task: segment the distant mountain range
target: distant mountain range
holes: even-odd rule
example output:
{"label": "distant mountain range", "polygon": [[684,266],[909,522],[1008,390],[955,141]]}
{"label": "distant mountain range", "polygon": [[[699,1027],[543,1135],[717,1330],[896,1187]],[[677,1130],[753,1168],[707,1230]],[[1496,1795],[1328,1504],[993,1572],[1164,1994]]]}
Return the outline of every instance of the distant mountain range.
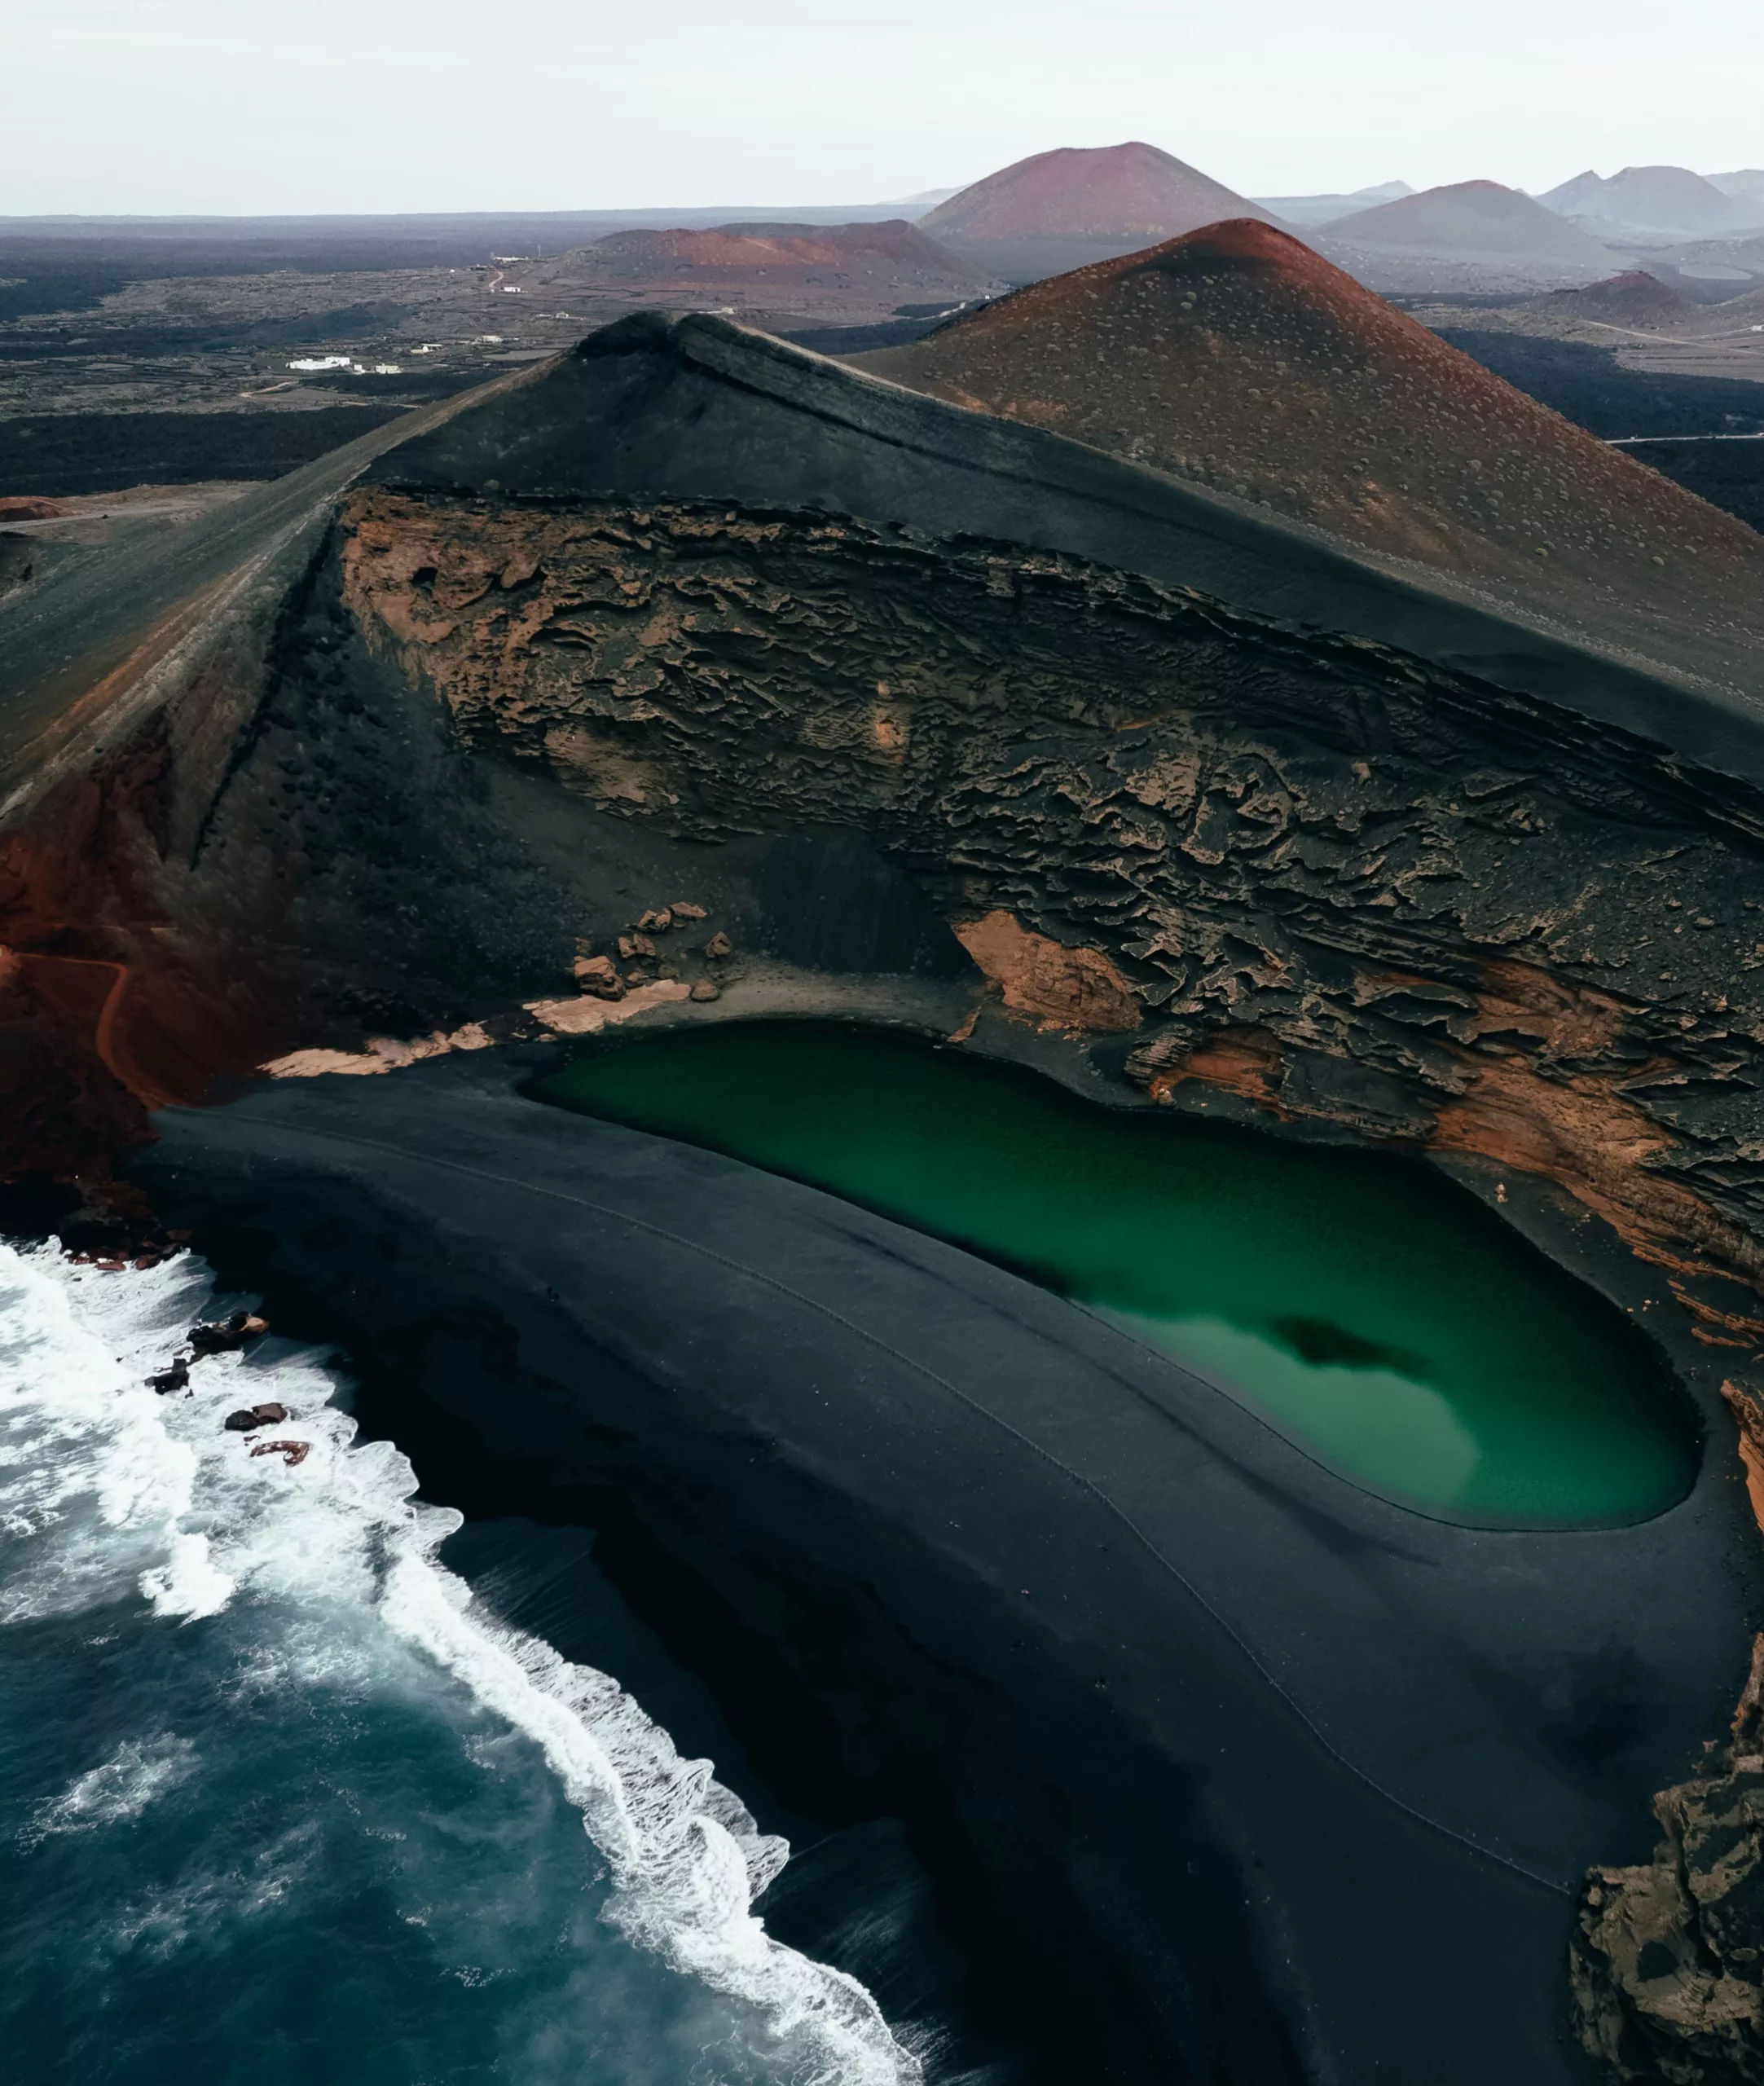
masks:
{"label": "distant mountain range", "polygon": [[[1678,166],[1630,166],[1607,178],[1589,169],[1537,198],[1548,209],[1599,232],[1638,231],[1684,239],[1719,235],[1757,229],[1764,221],[1764,175],[1728,175],[1717,182]],[[1752,179],[1762,184],[1757,191],[1723,186],[1723,183],[1744,183]]]}
{"label": "distant mountain range", "polygon": [[1392,180],[1349,192],[1257,197],[1252,200],[1278,221],[1298,227],[1317,226],[1376,205],[1401,200],[1417,192],[1410,185],[1401,180]]}

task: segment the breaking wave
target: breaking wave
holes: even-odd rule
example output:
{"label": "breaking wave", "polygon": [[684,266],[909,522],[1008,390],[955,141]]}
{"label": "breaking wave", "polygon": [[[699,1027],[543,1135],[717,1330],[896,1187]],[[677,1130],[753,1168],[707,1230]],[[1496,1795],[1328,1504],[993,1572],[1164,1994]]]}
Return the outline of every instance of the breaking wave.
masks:
{"label": "breaking wave", "polygon": [[[605,1865],[600,1921],[673,1970],[737,2004],[732,2037],[743,2049],[715,2075],[807,2086],[909,2086],[922,2075],[861,1983],[774,1942],[750,1907],[788,1858],[702,1760],[686,1760],[614,1680],[499,1621],[436,1556],[460,1516],[416,1503],[411,1466],[389,1442],[362,1442],[318,1353],[271,1338],[254,1354],[206,1357],[192,1366],[187,1393],[147,1388],[191,1322],[220,1309],[205,1265],[188,1254],[152,1269],[113,1274],[74,1265],[53,1252],[0,1246],[0,1626],[114,1625],[119,1607],[158,1632],[157,1658],[177,1656],[177,1631],[244,1609],[262,1626],[231,1688],[380,1689],[406,1703],[456,1683],[481,1714],[535,1745]],[[20,1846],[139,1825],[201,1778],[204,1732],[136,1730],[33,1805],[15,1837]],[[228,1410],[270,1401],[291,1415],[265,1434],[308,1446],[297,1461],[222,1428]],[[133,1935],[165,1930],[222,1886],[187,1885],[182,1911],[137,1906],[117,1920]]]}

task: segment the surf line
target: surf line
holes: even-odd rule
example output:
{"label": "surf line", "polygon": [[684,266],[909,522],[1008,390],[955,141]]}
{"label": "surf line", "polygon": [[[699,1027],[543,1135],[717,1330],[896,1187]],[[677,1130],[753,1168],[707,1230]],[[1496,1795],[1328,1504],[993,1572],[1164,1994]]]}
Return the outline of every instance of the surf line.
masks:
{"label": "surf line", "polygon": [[1764,442],[1764,431],[1745,433],[1720,433],[1665,435],[1607,438],[1607,446],[1618,447],[1689,442]]}
{"label": "surf line", "polygon": [[[272,1373],[298,1401],[337,1511],[301,1541],[341,1542],[351,1562],[373,1563],[365,1610],[464,1686],[474,1701],[536,1745],[606,1866],[614,1894],[603,1917],[631,1943],[721,1995],[758,2009],[781,2042],[799,2045],[805,2086],[922,2086],[922,2060],[895,2037],[873,1996],[855,1976],[774,1940],[750,1904],[789,1859],[786,1843],[765,1833],[706,1762],[688,1761],[614,1676],[570,1661],[543,1639],[500,1619],[437,1554],[460,1516],[416,1503],[415,1471],[391,1444],[357,1446],[357,1423],[337,1402],[337,1380],[310,1346],[277,1362]],[[162,1556],[143,1573],[125,1568],[159,1614],[191,1621],[220,1612],[263,1568],[269,1545],[294,1533],[302,1490],[251,1483],[259,1465],[236,1466],[213,1423],[240,1380],[225,1365],[195,1385],[202,1403],[166,1405],[145,1385],[143,1371],[177,1327],[213,1300],[213,1274],[194,1254],[147,1273],[101,1277],[85,1292],[12,1242],[0,1240],[0,1309],[23,1313],[22,1367],[8,1366],[3,1389],[31,1411],[76,1387],[80,1426],[120,1413],[123,1461],[134,1464],[152,1444],[170,1451],[169,1480],[152,1502]],[[91,1428],[110,1454],[119,1437],[99,1424]]]}
{"label": "surf line", "polygon": [[1573,1886],[1543,1874],[1427,1813],[1387,1788],[1344,1752],[1282,1683],[1244,1636],[1102,1487],[948,1380],[817,1299],[798,1291],[785,1282],[663,1226],[585,1197],[350,1133],[276,1125],[280,1133],[380,1152],[405,1162],[479,1179],[579,1208],[644,1234],[667,1241],[803,1305],[921,1376],[1064,1475],[1101,1506],[1186,1594],[1243,1657],[1265,1684],[1323,1751],[1357,1783],[1397,1812],[1457,1846],[1554,1895],[1573,1899]]}

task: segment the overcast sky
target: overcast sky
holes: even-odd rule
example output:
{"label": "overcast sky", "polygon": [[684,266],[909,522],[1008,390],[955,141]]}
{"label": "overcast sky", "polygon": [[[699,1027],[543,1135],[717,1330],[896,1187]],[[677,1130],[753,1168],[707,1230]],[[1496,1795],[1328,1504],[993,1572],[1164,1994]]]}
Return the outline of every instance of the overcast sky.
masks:
{"label": "overcast sky", "polygon": [[830,0],[0,0],[0,214],[571,209],[865,202],[970,180],[1039,149],[1146,139],[1247,194],[1343,190],[1400,176],[1419,187],[1480,176],[1541,190],[1585,168],[1664,161],[1713,171],[1764,165],[1764,0],[895,0],[884,10]]}

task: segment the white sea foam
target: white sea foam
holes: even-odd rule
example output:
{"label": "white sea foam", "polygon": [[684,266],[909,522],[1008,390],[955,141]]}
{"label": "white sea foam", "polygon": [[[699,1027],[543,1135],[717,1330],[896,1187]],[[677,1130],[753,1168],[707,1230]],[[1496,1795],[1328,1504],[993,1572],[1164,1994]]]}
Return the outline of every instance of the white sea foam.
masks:
{"label": "white sea foam", "polygon": [[90,1830],[139,1816],[157,1796],[188,1780],[196,1767],[196,1749],[187,1739],[165,1733],[154,1739],[123,1741],[109,1758],[74,1778],[60,1796],[40,1808],[28,1835],[35,1838]]}
{"label": "white sea foam", "polygon": [[[309,1679],[452,1674],[488,1711],[539,1745],[604,1859],[613,1886],[608,1915],[631,1939],[717,1991],[760,2008],[793,2077],[807,2086],[908,2086],[922,2075],[860,1983],[773,1942],[750,1905],[788,1856],[784,1842],[763,1833],[706,1761],[685,1761],[614,1680],[496,1621],[434,1555],[460,1517],[416,1503],[411,1465],[389,1443],[354,1445],[355,1422],[331,1401],[336,1384],[312,1353],[274,1342],[260,1358],[208,1357],[192,1366],[190,1396],[147,1388],[194,1318],[215,1309],[208,1270],[189,1255],[149,1270],[106,1273],[75,1267],[50,1251],[0,1249],[0,1544],[7,1565],[0,1621],[80,1612],[139,1596],[165,1619],[211,1616],[239,1598],[271,1598],[293,1617],[265,1648],[257,1682],[270,1686],[292,1663]],[[170,1733],[120,1750],[77,1778],[38,1815],[37,1832],[81,1830],[130,1817],[196,1768],[195,1748]],[[251,1448],[219,1423],[233,1406],[271,1401],[294,1415],[265,1433],[310,1445],[297,1467]]]}

